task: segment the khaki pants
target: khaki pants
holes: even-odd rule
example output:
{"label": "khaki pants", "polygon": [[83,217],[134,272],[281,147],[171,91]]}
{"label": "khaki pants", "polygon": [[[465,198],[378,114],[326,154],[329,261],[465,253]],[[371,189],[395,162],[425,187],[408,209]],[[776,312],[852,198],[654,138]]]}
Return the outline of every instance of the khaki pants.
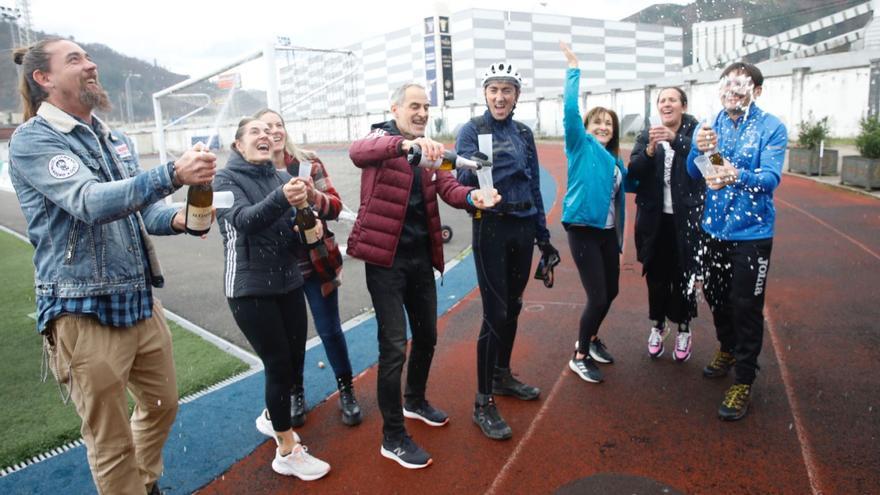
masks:
{"label": "khaki pants", "polygon": [[[154,297],[153,316],[129,328],[108,327],[101,324],[96,318],[86,315],[63,315],[49,324],[52,338],[49,342],[50,366],[59,382],[69,387],[71,398],[82,421],[81,433],[86,444],[89,464],[96,487],[101,494],[140,494],[160,477],[163,468],[161,451],[175,418],[178,406],[178,397],[170,331],[166,323],[161,305]],[[130,391],[136,403],[133,413],[129,419],[126,389]]]}

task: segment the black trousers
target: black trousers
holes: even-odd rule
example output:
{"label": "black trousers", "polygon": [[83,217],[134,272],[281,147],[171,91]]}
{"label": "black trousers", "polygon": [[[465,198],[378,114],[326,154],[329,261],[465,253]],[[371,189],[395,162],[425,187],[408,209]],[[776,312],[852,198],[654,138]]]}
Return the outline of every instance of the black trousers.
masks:
{"label": "black trousers", "polygon": [[522,218],[509,215],[488,214],[483,212],[480,218],[475,218],[472,224],[474,257],[483,308],[483,318],[477,344],[477,365],[478,391],[483,394],[492,394],[492,380],[495,367],[509,368],[512,351],[517,330],[518,318],[522,308],[522,296],[530,276],[536,229],[534,218]]}
{"label": "black trousers", "polygon": [[690,275],[682,266],[674,216],[670,214],[662,213],[661,220],[654,255],[649,264],[645,267],[649,305],[649,318],[654,321],[663,321],[667,319],[676,323],[688,323],[696,312],[696,302],[693,291],[688,291],[688,279]]}
{"label": "black trousers", "polygon": [[285,294],[276,296],[247,296],[227,299],[234,318],[239,327],[264,364],[265,382],[265,402],[275,431],[285,431],[291,428],[290,417],[291,391],[296,386],[302,386],[302,374],[307,332],[307,313],[302,289],[298,288]]}
{"label": "black trousers", "polygon": [[726,241],[710,238],[707,242],[707,258],[705,262],[706,277],[704,283],[704,292],[711,308],[718,341],[723,351],[732,353],[736,357],[735,372],[737,383],[750,384],[754,382],[763,341],[763,312],[772,244],[772,238],[752,241]]}
{"label": "black trousers", "polygon": [[609,311],[612,302],[619,292],[619,278],[620,274],[619,247],[615,229],[601,229],[584,226],[569,226],[567,230],[569,246],[587,296],[587,303],[580,319],[578,352],[588,354],[590,338],[598,334],[599,327]]}
{"label": "black trousers", "polygon": [[376,314],[378,330],[379,357],[377,387],[378,404],[383,417],[383,434],[390,439],[398,439],[405,434],[401,400],[401,387],[403,366],[406,361],[407,339],[407,318],[412,336],[412,343],[407,371],[405,396],[407,401],[417,401],[425,398],[426,386],[436,343],[437,304],[435,280],[429,253],[426,248],[413,251],[398,250],[390,268],[365,263],[366,282]]}

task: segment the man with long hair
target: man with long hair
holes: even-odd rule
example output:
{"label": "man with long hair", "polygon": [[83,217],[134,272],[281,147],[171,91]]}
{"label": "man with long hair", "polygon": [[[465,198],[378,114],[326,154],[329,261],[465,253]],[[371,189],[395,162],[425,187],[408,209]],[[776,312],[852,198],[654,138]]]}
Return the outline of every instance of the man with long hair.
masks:
{"label": "man with long hair", "polygon": [[[34,247],[37,329],[44,339],[54,377],[66,388],[82,421],[81,430],[97,492],[104,494],[160,493],[156,482],[162,471],[161,451],[176,415],[178,399],[170,333],[159,300],[153,297],[151,287],[162,287],[164,280],[149,234],[166,235],[184,232],[184,212],[160,201],[184,184],[205,184],[213,180],[215,155],[199,149],[189,150],[176,161],[145,172],[141,169],[131,140],[110,128],[92,112],[109,109],[109,100],[99,81],[97,66],[80,46],[66,39],[50,38],[14,52],[14,62],[22,67],[20,86],[26,120],[10,139],[10,175],[28,226],[28,236]],[[135,399],[134,413],[129,418],[126,388]]]}

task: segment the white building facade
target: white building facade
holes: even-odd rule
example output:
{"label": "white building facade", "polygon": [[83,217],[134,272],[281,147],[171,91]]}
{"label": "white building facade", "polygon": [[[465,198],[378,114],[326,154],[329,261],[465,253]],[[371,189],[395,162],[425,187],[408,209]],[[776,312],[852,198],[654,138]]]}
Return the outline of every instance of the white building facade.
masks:
{"label": "white building facade", "polygon": [[[427,84],[433,104],[450,107],[466,106],[482,101],[478,91],[483,72],[490,63],[505,61],[513,62],[525,80],[523,98],[548,97],[561,94],[566,64],[558,45],[560,40],[570,43],[580,58],[584,88],[680,74],[683,60],[682,29],[674,27],[531,13],[469,9],[446,16],[430,16],[421,24],[368,39],[349,48],[351,55],[335,53],[312,53],[307,62],[282,66],[280,87],[282,111],[288,120],[317,119],[333,116],[383,112],[387,110],[390,92],[402,83],[415,81]],[[337,84],[326,84],[335,79]]]}

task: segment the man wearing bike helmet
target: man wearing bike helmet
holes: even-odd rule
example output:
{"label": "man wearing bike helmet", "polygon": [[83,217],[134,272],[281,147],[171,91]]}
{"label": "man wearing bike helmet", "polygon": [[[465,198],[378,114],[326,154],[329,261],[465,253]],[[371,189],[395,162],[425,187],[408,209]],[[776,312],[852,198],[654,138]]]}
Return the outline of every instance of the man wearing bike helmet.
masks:
{"label": "man wearing bike helmet", "polygon": [[[493,161],[492,174],[494,185],[504,200],[495,207],[473,213],[473,243],[474,257],[483,306],[483,319],[477,345],[478,392],[476,396],[473,420],[488,438],[503,440],[511,437],[511,430],[498,411],[492,395],[510,395],[522,400],[536,400],[541,392],[538,388],[518,381],[511,372],[510,360],[517,329],[517,320],[522,307],[522,296],[529,278],[535,241],[545,257],[558,256],[558,251],[550,245],[543,204],[540,193],[539,168],[534,138],[530,128],[511,118],[522,87],[522,78],[514,66],[505,61],[491,64],[484,74],[482,86],[488,109],[482,116],[476,117],[462,127],[456,141],[456,151],[461,156],[470,157],[480,151]],[[462,184],[476,186],[478,181],[473,171],[461,170],[457,178]]]}

